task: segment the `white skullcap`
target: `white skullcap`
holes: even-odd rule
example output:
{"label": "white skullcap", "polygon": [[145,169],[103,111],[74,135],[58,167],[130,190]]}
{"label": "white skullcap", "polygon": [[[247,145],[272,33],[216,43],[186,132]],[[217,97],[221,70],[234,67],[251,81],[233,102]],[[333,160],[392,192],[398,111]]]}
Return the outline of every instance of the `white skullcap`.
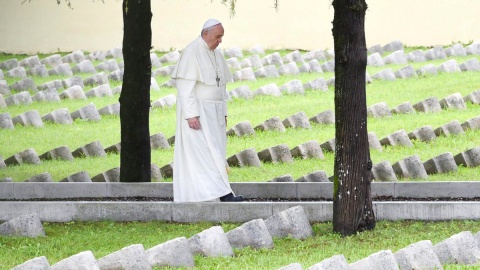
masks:
{"label": "white skullcap", "polygon": [[215,19],[210,19],[208,20],[204,23],[204,24],[202,28],[202,30],[216,25],[221,24],[221,22]]}

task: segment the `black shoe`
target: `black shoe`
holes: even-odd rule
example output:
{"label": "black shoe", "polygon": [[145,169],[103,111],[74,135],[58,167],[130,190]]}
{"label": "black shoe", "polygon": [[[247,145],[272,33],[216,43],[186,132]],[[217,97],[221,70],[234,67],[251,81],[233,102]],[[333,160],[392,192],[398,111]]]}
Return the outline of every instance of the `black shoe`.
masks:
{"label": "black shoe", "polygon": [[243,196],[239,195],[240,196],[235,196],[231,193],[228,194],[224,196],[220,197],[220,201],[223,202],[240,202],[244,200]]}

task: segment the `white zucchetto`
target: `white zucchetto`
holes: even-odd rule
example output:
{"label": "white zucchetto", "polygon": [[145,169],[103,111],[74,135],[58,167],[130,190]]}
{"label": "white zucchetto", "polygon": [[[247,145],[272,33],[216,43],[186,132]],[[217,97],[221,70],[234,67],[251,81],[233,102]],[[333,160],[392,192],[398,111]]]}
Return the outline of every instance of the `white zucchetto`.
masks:
{"label": "white zucchetto", "polygon": [[204,23],[204,24],[202,28],[202,30],[210,27],[213,26],[220,24],[221,24],[221,22],[215,19],[210,19],[208,20]]}

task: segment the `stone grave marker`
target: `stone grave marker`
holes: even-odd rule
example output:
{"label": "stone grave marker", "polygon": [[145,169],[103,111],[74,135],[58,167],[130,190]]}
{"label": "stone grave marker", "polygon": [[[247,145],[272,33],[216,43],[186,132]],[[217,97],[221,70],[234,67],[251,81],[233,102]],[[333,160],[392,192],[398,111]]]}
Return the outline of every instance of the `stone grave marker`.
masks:
{"label": "stone grave marker", "polygon": [[40,159],[45,160],[54,160],[54,159],[71,161],[75,159],[74,158],[68,146],[65,145],[63,146],[58,147],[46,152],[39,156]]}
{"label": "stone grave marker", "polygon": [[233,73],[233,77],[234,81],[256,81],[256,79],[252,68],[250,67],[248,67],[237,71]]}
{"label": "stone grave marker", "polygon": [[106,156],[106,153],[100,141],[95,141],[78,148],[72,152],[73,157],[77,158],[86,157],[102,157]]}
{"label": "stone grave marker", "polygon": [[465,102],[468,102],[474,104],[480,104],[480,90],[477,90],[469,94],[464,97],[463,98]]}
{"label": "stone grave marker", "polygon": [[53,80],[36,86],[38,90],[43,90],[54,89],[56,90],[64,88],[62,81],[63,80],[56,79],[58,80]]}
{"label": "stone grave marker", "polygon": [[58,75],[69,76],[73,76],[73,72],[72,69],[68,63],[64,63],[53,67],[52,69],[48,70],[48,74],[51,76]]}
{"label": "stone grave marker", "polygon": [[454,235],[434,245],[433,248],[434,251],[438,257],[439,261],[443,264],[456,264],[473,265],[477,265],[480,261],[480,250],[477,242],[474,236],[470,231],[464,231]]}
{"label": "stone grave marker", "polygon": [[226,233],[226,235],[232,248],[239,248],[250,247],[254,249],[273,248],[274,245],[273,240],[265,223],[263,219],[254,219],[250,221],[245,223],[244,223],[236,228],[231,230]]}
{"label": "stone grave marker", "polygon": [[285,175],[281,175],[283,176],[276,177],[268,181],[269,182],[293,182],[294,180],[291,174],[287,174]]}
{"label": "stone grave marker", "polygon": [[466,105],[461,94],[457,92],[457,93],[452,94],[440,100],[440,105],[442,109],[458,109],[462,110],[466,109]]}
{"label": "stone grave marker", "polygon": [[280,86],[279,88],[282,93],[295,94],[302,94],[302,96],[305,92],[303,85],[301,81],[297,79],[293,80],[292,80]]}
{"label": "stone grave marker", "polygon": [[256,45],[254,46],[248,50],[251,54],[264,55],[265,53],[263,46],[259,45]]}
{"label": "stone grave marker", "polygon": [[54,88],[50,89],[49,89],[37,92],[33,97],[33,100],[41,102],[43,101],[52,102],[58,102],[60,101],[60,97],[56,89]]}
{"label": "stone grave marker", "polygon": [[380,140],[381,145],[383,146],[387,145],[392,146],[398,146],[413,147],[413,145],[408,136],[408,135],[404,129],[402,129],[395,132]]}
{"label": "stone grave marker", "polygon": [[254,130],[259,131],[273,131],[273,130],[281,132],[285,132],[286,130],[284,125],[278,116],[275,116],[271,118],[262,123],[255,127]]}
{"label": "stone grave marker", "polygon": [[407,78],[416,77],[418,76],[415,70],[412,65],[408,65],[404,67],[396,71],[395,71],[394,75],[395,73],[396,78],[403,79]]}
{"label": "stone grave marker", "polygon": [[82,268],[80,269],[96,270],[100,270],[96,259],[91,251],[84,251],[59,261],[51,266],[51,270],[78,270],[80,265]]}
{"label": "stone grave marker", "polygon": [[335,67],[335,63],[334,60],[329,60],[331,61],[326,62],[321,65],[321,69],[325,72],[334,72]]}
{"label": "stone grave marker", "polygon": [[395,259],[394,255],[391,250],[383,250],[372,254],[365,258],[357,261],[350,264],[350,269],[361,270],[384,269],[395,270],[399,270],[398,265]]}
{"label": "stone grave marker", "polygon": [[424,179],[428,178],[425,168],[418,155],[415,155],[408,157],[401,160],[393,164],[393,168],[395,172],[395,174],[403,178]]}
{"label": "stone grave marker", "polygon": [[394,51],[403,50],[403,43],[399,40],[395,40],[388,43],[382,47],[383,51],[393,52]]}
{"label": "stone grave marker", "polygon": [[87,171],[81,171],[80,172],[73,174],[59,181],[62,182],[72,182],[76,183],[85,182],[92,182],[92,181]]}
{"label": "stone grave marker", "polygon": [[280,75],[275,65],[268,65],[261,68],[260,68],[254,72],[254,76],[257,78],[276,78],[280,77]]}
{"label": "stone grave marker", "polygon": [[455,59],[451,59],[441,64],[437,67],[437,71],[440,73],[441,72],[448,72],[446,73],[453,72],[461,72],[461,70]]}
{"label": "stone grave marker", "polygon": [[300,74],[300,71],[296,63],[294,62],[289,62],[291,63],[287,63],[277,68],[279,75],[296,75]]}
{"label": "stone grave marker", "polygon": [[46,114],[40,118],[45,122],[50,122],[60,124],[72,124],[73,120],[68,109],[66,108],[61,108]]}
{"label": "stone grave marker", "polygon": [[101,173],[95,176],[91,179],[93,183],[94,182],[119,182],[120,180],[120,167],[116,167]]}
{"label": "stone grave marker", "polygon": [[480,71],[480,63],[478,59],[477,58],[473,58],[464,62],[459,65],[460,69],[462,72],[469,71]]}
{"label": "stone grave marker", "polygon": [[88,97],[106,97],[113,96],[113,94],[109,84],[107,83],[108,84],[103,84],[93,88],[85,93],[85,96]]}
{"label": "stone grave marker", "polygon": [[279,144],[281,145],[274,146],[263,150],[258,153],[258,156],[261,161],[265,162],[280,163],[278,162],[289,163],[293,163],[293,158],[290,152],[289,148],[287,144]]}
{"label": "stone grave marker", "polygon": [[19,63],[17,59],[15,58],[11,58],[13,59],[9,59],[2,62],[0,62],[0,69],[6,70],[10,70],[19,66]]}
{"label": "stone grave marker", "polygon": [[100,85],[109,84],[108,76],[103,72],[100,72],[96,74],[86,78],[83,81],[83,85],[86,86],[96,86]]}
{"label": "stone grave marker", "polygon": [[325,80],[322,78],[318,78],[303,84],[304,89],[307,90],[319,90],[324,92],[328,91],[328,87]]}
{"label": "stone grave marker", "polygon": [[315,50],[309,51],[302,55],[303,60],[305,61],[309,61],[315,59],[318,61],[326,61],[325,51],[321,49],[317,49]]}
{"label": "stone grave marker", "polygon": [[428,240],[423,240],[410,245],[395,252],[394,256],[398,264],[400,270],[415,269],[443,269],[442,265],[439,260],[433,249],[432,241]]}
{"label": "stone grave marker", "polygon": [[104,107],[100,109],[99,110],[99,114],[102,115],[115,115],[119,116],[120,114],[120,104],[118,101],[117,103],[111,104]]}
{"label": "stone grave marker", "polygon": [[308,118],[305,112],[299,112],[286,118],[282,121],[282,122],[285,128],[303,128],[307,129],[311,128],[311,126]]}
{"label": "stone grave marker", "polygon": [[43,127],[43,122],[39,113],[37,110],[32,110],[21,114],[17,116],[12,119],[13,124],[19,124],[23,126]]}
{"label": "stone grave marker", "polygon": [[31,90],[31,91],[36,92],[37,90],[36,86],[32,78],[24,78],[8,86],[10,90],[18,91],[16,92]]}
{"label": "stone grave marker", "polygon": [[25,180],[25,182],[36,182],[40,183],[49,182],[53,182],[52,176],[47,172],[43,172],[45,173],[38,174],[31,177]]}
{"label": "stone grave marker", "polygon": [[250,89],[248,85],[243,85],[234,89],[229,92],[231,98],[232,97],[238,98],[251,99],[253,96],[253,94]]}
{"label": "stone grave marker", "polygon": [[381,102],[376,104],[375,104],[368,108],[367,109],[367,116],[372,117],[376,117],[374,118],[381,117],[389,117],[392,115],[387,103],[383,102]]}
{"label": "stone grave marker", "polygon": [[242,65],[238,59],[239,58],[234,57],[226,59],[227,66],[231,69],[234,70],[239,70],[243,68],[250,67],[252,66],[250,65],[249,67],[248,65],[242,66]]}
{"label": "stone grave marker", "polygon": [[461,124],[462,127],[464,131],[469,130],[467,129],[476,130],[480,129],[480,116],[469,119],[465,121],[465,122]]}
{"label": "stone grave marker", "polygon": [[297,182],[329,182],[329,180],[327,175],[325,171],[322,170],[318,170],[303,176],[302,176],[294,181]]}
{"label": "stone grave marker", "polygon": [[67,89],[73,86],[77,85],[81,87],[82,88],[84,87],[84,83],[82,78],[78,76],[75,76],[62,80],[63,88]]}
{"label": "stone grave marker", "polygon": [[0,128],[3,129],[14,129],[14,125],[11,118],[10,114],[7,112],[5,113],[0,113]]}
{"label": "stone grave marker", "polygon": [[8,86],[6,81],[4,80],[0,80],[0,94],[6,94],[4,95],[10,94],[10,91],[9,86]]}
{"label": "stone grave marker", "polygon": [[425,52],[424,54],[423,50],[416,50],[411,52],[406,55],[407,59],[407,61],[412,62],[423,62],[427,61],[426,57],[425,56]]}
{"label": "stone grave marker", "polygon": [[321,144],[320,146],[323,151],[332,152],[336,151],[335,150],[336,143],[336,139],[334,138],[333,138]]}
{"label": "stone grave marker", "polygon": [[438,174],[443,173],[454,172],[458,171],[458,168],[454,159],[454,156],[449,152],[442,154],[426,161],[424,164],[425,169],[428,175],[429,174]]}
{"label": "stone grave marker", "polygon": [[86,59],[83,51],[79,50],[76,50],[62,57],[62,61],[64,62],[71,63],[79,63],[85,60]]}
{"label": "stone grave marker", "polygon": [[442,136],[457,135],[464,134],[464,132],[463,128],[458,120],[454,120],[450,122],[441,126],[434,130],[435,134],[438,136]]}
{"label": "stone grave marker", "polygon": [[282,94],[279,88],[276,83],[270,83],[259,88],[253,92],[253,96],[262,95],[279,96],[283,95]]}
{"label": "stone grave marker", "polygon": [[452,55],[455,56],[467,56],[466,51],[462,44],[458,43],[453,45],[449,48],[451,48],[453,53]]}
{"label": "stone grave marker", "polygon": [[175,50],[167,53],[159,57],[159,61],[163,64],[168,63],[173,63],[171,64],[177,63],[180,58],[181,55],[179,51]]}
{"label": "stone grave marker", "polygon": [[480,165],[480,147],[476,147],[460,153],[454,156],[455,161],[458,166],[471,167],[476,167]]}
{"label": "stone grave marker", "polygon": [[241,167],[245,167],[249,166],[254,167],[261,167],[261,163],[255,148],[250,148],[242,151],[234,155],[233,155],[227,159],[227,162],[229,166]]}
{"label": "stone grave marker", "polygon": [[396,77],[394,72],[391,68],[387,68],[387,69],[382,70],[372,75],[372,79],[377,79],[381,80],[394,81],[396,80]]}
{"label": "stone grave marker", "polygon": [[[351,270],[351,269],[348,263],[343,254],[338,254],[340,255],[335,255],[329,258],[327,258],[317,263],[306,269],[307,270],[325,270],[329,269],[336,270]],[[302,267],[297,269],[302,270]]]}
{"label": "stone grave marker", "polygon": [[382,145],[381,145],[380,141],[377,136],[374,132],[368,132],[367,137],[368,135],[369,148],[372,149],[376,149],[380,151],[383,151]]}
{"label": "stone grave marker", "polygon": [[59,65],[62,64],[63,64],[63,62],[60,54],[52,54],[40,60],[40,63],[46,65],[54,67]]}
{"label": "stone grave marker", "polygon": [[398,180],[392,166],[389,161],[383,161],[378,163],[377,163],[372,166],[372,171],[373,177],[376,181],[385,182],[394,182]]}
{"label": "stone grave marker", "polygon": [[51,268],[50,264],[45,256],[41,256],[29,260],[11,269],[14,270],[33,270],[31,269],[40,270],[51,270]]}
{"label": "stone grave marker", "polygon": [[265,220],[265,224],[272,237],[285,237],[290,236],[296,239],[305,239],[313,235],[313,231],[306,214],[302,206],[295,206],[279,212],[271,216]]}
{"label": "stone grave marker", "polygon": [[465,48],[467,56],[468,55],[479,55],[480,53],[480,42],[473,42],[473,43],[469,45]]}
{"label": "stone grave marker", "polygon": [[145,251],[149,262],[151,266],[156,267],[182,267],[191,268],[195,266],[194,257],[190,251],[190,247],[188,241],[186,237],[178,237],[176,238],[155,246]]}
{"label": "stone grave marker", "polygon": [[440,112],[442,109],[439,101],[437,97],[430,97],[413,105],[413,106],[415,110],[420,112],[431,113]]}
{"label": "stone grave marker", "polygon": [[23,67],[21,67],[19,66],[6,71],[5,75],[4,75],[5,77],[16,78],[23,79],[27,78],[26,69]]}
{"label": "stone grave marker", "polygon": [[320,159],[324,159],[325,157],[319,144],[317,140],[310,140],[291,149],[290,152],[293,158],[294,157],[299,157],[303,159],[314,158]]}
{"label": "stone grave marker", "polygon": [[29,237],[33,238],[46,236],[43,226],[40,219],[36,213],[31,213],[33,214],[22,215],[17,218],[12,219],[8,220],[0,225],[0,235],[7,236],[18,236]]}
{"label": "stone grave marker", "polygon": [[193,237],[188,238],[188,243],[190,247],[190,250],[193,255],[201,255],[207,257],[229,257],[234,256],[233,249],[229,242],[228,238],[225,233],[221,226],[214,226],[212,227],[192,236]]}
{"label": "stone grave marker", "polygon": [[407,59],[403,50],[397,50],[384,57],[383,59],[386,65],[387,64],[407,64]]}
{"label": "stone grave marker", "polygon": [[73,120],[77,119],[81,119],[91,121],[97,121],[101,120],[101,117],[96,107],[93,103],[90,103],[90,104],[83,107],[71,113],[71,116]]}
{"label": "stone grave marker", "polygon": [[376,52],[368,56],[367,57],[367,65],[372,66],[384,66],[385,64],[385,63],[380,53]]}
{"label": "stone grave marker", "polygon": [[392,109],[392,114],[412,114],[416,112],[411,103],[407,101],[408,102],[405,102]]}
{"label": "stone grave marker", "polygon": [[240,122],[227,131],[227,136],[235,136],[233,135],[240,137],[244,136],[255,135],[255,132],[249,121],[243,121],[241,122]]}
{"label": "stone grave marker", "polygon": [[433,64],[428,64],[416,70],[417,75],[419,76],[436,75],[438,73],[437,70],[436,66]]}
{"label": "stone grave marker", "polygon": [[239,58],[244,58],[243,53],[241,48],[237,46],[233,47],[231,47],[224,50],[224,54],[226,58],[236,57]]}
{"label": "stone grave marker", "polygon": [[171,164],[167,164],[160,168],[160,170],[162,174],[165,178],[169,178],[173,177],[173,166],[172,168]]}
{"label": "stone grave marker", "polygon": [[[152,77],[160,76],[165,77],[171,76],[174,70],[175,66],[171,65],[169,66],[164,66],[159,68],[152,71]],[[120,77],[123,77],[123,73],[122,71],[122,76]],[[116,79],[117,81],[119,80],[117,79]]]}
{"label": "stone grave marker", "polygon": [[48,71],[45,65],[39,65],[27,70],[27,75],[30,76],[47,77],[49,76]]}
{"label": "stone grave marker", "polygon": [[265,66],[270,65],[280,66],[284,64],[281,56],[279,52],[275,52],[273,53],[265,56],[260,60],[262,60],[262,64]]}
{"label": "stone grave marker", "polygon": [[41,162],[36,152],[33,148],[28,148],[28,149],[13,155],[5,160],[5,164],[9,166],[10,165],[31,164],[40,164]]}
{"label": "stone grave marker", "polygon": [[417,129],[408,134],[409,139],[412,140],[417,140],[423,142],[428,142],[433,140],[437,137],[433,129],[430,125],[428,125]]}
{"label": "stone grave marker", "polygon": [[150,136],[150,141],[151,149],[170,149],[171,147],[163,133],[158,133]]}

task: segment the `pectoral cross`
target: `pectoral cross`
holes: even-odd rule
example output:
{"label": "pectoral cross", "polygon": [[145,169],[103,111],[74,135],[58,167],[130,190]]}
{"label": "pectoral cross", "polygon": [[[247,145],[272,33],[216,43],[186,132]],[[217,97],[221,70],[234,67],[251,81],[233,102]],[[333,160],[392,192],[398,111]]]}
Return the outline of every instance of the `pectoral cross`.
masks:
{"label": "pectoral cross", "polygon": [[217,74],[216,79],[217,83],[217,87],[219,87],[220,78],[219,78]]}

